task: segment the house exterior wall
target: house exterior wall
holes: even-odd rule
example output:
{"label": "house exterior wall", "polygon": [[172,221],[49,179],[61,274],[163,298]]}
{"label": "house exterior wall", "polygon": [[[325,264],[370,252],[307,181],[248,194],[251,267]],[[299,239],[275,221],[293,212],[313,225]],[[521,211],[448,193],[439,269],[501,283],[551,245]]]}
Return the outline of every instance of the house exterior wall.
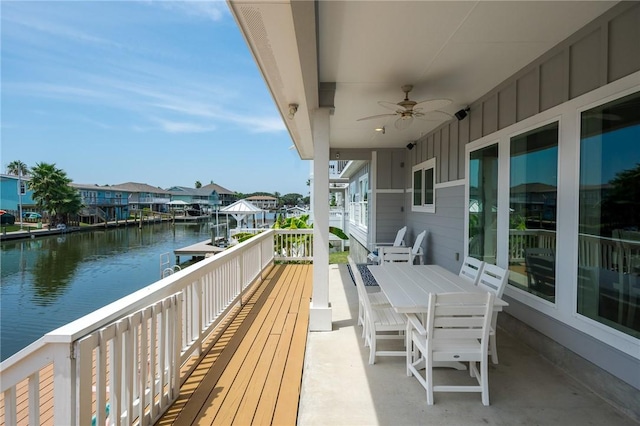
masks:
{"label": "house exterior wall", "polygon": [[[363,203],[364,196],[361,192],[360,184],[361,180],[366,177],[371,182],[370,163],[364,163],[361,167],[353,171],[349,179],[348,196],[349,226],[349,230],[350,238],[358,241],[361,245],[366,247],[368,244],[368,232],[370,225],[371,216],[368,209],[370,202]],[[366,195],[368,201],[371,198],[369,189]],[[371,183],[369,183],[369,188],[371,188]]]}
{"label": "house exterior wall", "polygon": [[[19,209],[20,198],[18,194],[18,177],[11,175],[0,175],[0,209],[3,209],[11,213],[15,213],[17,219],[19,215],[18,211]],[[28,179],[22,178],[22,180],[26,186],[26,192],[22,197],[22,203],[23,207],[28,206],[32,207],[36,204],[32,197],[33,191],[29,189],[28,183]]]}
{"label": "house exterior wall", "polygon": [[[371,224],[367,242],[367,249],[373,250],[377,242],[388,243],[393,242],[399,229],[407,224],[404,203],[404,193],[406,185],[405,178],[405,149],[381,149],[374,152],[371,170],[372,174],[371,184],[373,195],[369,200]],[[405,245],[411,245],[412,243],[407,234],[404,239]]]}
{"label": "house exterior wall", "polygon": [[[436,187],[436,195],[437,205],[435,214],[419,213],[415,214],[407,213],[407,222],[408,230],[405,240],[409,246],[417,234],[426,229],[427,233],[423,247],[425,254],[423,260],[425,264],[437,264],[457,273],[464,255],[463,249],[464,245],[464,210],[459,207],[464,204],[464,186],[459,184]],[[405,196],[405,206],[411,206],[411,192],[409,188]]]}
{"label": "house exterior wall", "polygon": [[[468,117],[462,121],[452,120],[419,140],[413,150],[406,152],[405,178],[408,184],[405,200],[406,220],[410,227],[408,234],[414,235],[426,228],[430,230],[427,245],[427,261],[440,264],[453,272],[458,271],[465,251],[466,165],[470,151],[499,142],[501,162],[508,162],[510,135],[526,131],[553,120],[559,121],[558,204],[558,295],[555,304],[544,303],[507,286],[505,296],[510,304],[507,312],[570,351],[549,351],[548,356],[560,361],[572,351],[618,378],[624,386],[630,385],[633,392],[621,391],[622,385],[606,390],[606,381],[600,376],[582,377],[589,385],[640,417],[640,410],[637,406],[640,386],[640,346],[637,339],[622,334],[601,324],[593,324],[576,314],[575,301],[576,284],[578,179],[579,111],[625,94],[640,91],[640,3],[623,1],[518,72],[481,98],[471,103]],[[411,167],[431,158],[436,158],[436,213],[411,212]],[[508,228],[508,217],[504,212],[499,220],[498,241],[503,240],[502,248],[498,247],[497,264],[506,266],[505,232],[499,230]],[[498,204],[508,202],[508,182],[501,178]]]}

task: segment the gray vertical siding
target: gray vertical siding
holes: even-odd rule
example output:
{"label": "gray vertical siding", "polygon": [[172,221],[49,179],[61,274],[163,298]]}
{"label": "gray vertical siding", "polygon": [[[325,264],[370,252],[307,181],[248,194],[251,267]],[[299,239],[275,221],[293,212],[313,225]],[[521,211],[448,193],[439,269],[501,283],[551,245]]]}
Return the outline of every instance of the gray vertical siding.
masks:
{"label": "gray vertical siding", "polygon": [[[397,233],[398,229],[406,225],[405,221],[404,204],[404,193],[382,193],[377,195],[376,222],[377,242],[393,242]],[[409,245],[410,241],[405,236],[405,244]],[[372,244],[376,242],[371,241]]]}
{"label": "gray vertical siding", "polygon": [[[412,245],[416,235],[424,229],[428,230],[427,236],[423,245],[426,254],[424,260],[424,264],[437,264],[455,273],[459,271],[464,253],[464,209],[460,207],[464,204],[464,185],[436,189],[436,210],[435,214],[418,213],[408,214],[407,224],[409,228],[405,240],[408,245]],[[407,205],[411,205],[411,194],[407,192],[405,200]]]}
{"label": "gray vertical siding", "polygon": [[[369,245],[372,249],[375,242],[393,242],[397,233],[398,229],[405,225],[404,192],[406,184],[405,180],[406,176],[405,172],[407,159],[407,152],[411,153],[417,151],[412,155],[422,155],[416,149],[410,151],[404,148],[400,149],[388,149],[377,151],[377,167],[376,169],[378,185],[377,190],[383,190],[376,193],[376,213],[375,215],[376,241],[369,240]],[[408,240],[404,240],[408,245]]]}
{"label": "gray vertical siding", "polygon": [[470,142],[497,131],[632,73],[640,70],[640,2],[622,2],[586,26],[505,81],[490,92],[470,105],[471,109],[467,118],[459,122],[455,119],[446,123],[417,141],[417,145],[406,158],[409,164],[405,171],[409,176],[412,166],[436,156],[439,182],[464,179],[464,146]]}

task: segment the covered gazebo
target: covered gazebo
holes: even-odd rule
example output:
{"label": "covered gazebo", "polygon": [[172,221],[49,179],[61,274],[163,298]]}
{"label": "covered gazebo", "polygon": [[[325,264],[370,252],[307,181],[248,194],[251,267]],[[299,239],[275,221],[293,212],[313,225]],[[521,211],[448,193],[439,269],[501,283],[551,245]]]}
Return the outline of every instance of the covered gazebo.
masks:
{"label": "covered gazebo", "polygon": [[255,215],[263,212],[263,210],[257,207],[251,203],[243,199],[244,200],[239,200],[221,209],[220,212],[232,215],[237,222],[237,228],[241,228],[241,223],[247,216],[251,215]]}

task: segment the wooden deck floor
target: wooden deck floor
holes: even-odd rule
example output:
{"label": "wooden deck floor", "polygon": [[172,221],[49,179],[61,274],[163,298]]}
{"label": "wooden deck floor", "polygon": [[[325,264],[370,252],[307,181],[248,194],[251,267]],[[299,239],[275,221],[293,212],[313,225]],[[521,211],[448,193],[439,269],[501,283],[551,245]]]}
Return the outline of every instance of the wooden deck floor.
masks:
{"label": "wooden deck floor", "polygon": [[237,310],[234,315],[214,337],[213,345],[181,388],[180,397],[156,425],[232,425],[266,424],[283,425],[295,425],[296,421],[308,327],[309,304],[311,295],[311,281],[312,265],[276,265],[244,306]]}

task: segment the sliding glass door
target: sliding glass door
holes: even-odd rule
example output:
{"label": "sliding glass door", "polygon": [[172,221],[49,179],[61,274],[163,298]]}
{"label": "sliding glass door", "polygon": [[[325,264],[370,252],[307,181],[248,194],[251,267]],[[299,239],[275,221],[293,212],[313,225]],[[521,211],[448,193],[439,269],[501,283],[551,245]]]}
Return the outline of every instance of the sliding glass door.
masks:
{"label": "sliding glass door", "polygon": [[558,147],[558,123],[555,122],[511,138],[510,143],[510,189],[509,230],[509,283],[514,286],[551,302],[555,302],[556,278],[556,239]]}
{"label": "sliding glass door", "polygon": [[469,233],[469,240],[468,255],[492,264],[496,264],[497,230],[498,175],[498,145],[495,144],[470,152],[469,175],[469,221],[468,225]]}
{"label": "sliding glass door", "polygon": [[578,313],[635,337],[640,337],[640,93],[635,93],[581,113],[578,261],[578,288],[577,301]]}

